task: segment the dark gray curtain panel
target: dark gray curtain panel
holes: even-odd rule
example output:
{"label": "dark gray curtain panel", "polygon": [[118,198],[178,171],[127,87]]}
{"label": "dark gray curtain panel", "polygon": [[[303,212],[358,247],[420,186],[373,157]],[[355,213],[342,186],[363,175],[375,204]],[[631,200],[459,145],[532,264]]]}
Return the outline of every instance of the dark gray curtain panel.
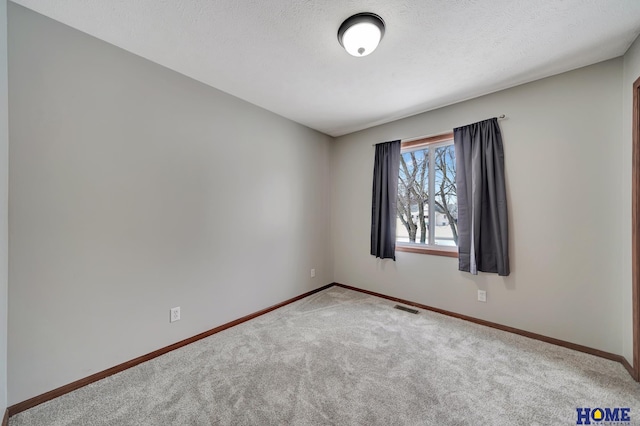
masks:
{"label": "dark gray curtain panel", "polygon": [[390,258],[395,260],[397,200],[397,189],[398,185],[401,144],[399,140],[379,144],[375,145],[375,156],[373,178],[371,231],[371,254],[381,259]]}
{"label": "dark gray curtain panel", "polygon": [[507,205],[505,185],[503,144],[497,118],[487,120],[454,129],[454,141],[456,160],[456,178],[458,207],[459,261],[459,270],[469,272],[476,275],[478,271],[496,273],[501,276],[509,276],[508,231]]}

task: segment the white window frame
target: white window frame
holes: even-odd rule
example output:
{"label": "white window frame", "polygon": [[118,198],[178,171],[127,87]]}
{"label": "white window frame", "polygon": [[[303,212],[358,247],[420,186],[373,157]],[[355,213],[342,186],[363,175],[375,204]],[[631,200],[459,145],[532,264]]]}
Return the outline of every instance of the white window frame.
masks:
{"label": "white window frame", "polygon": [[[448,133],[426,138],[422,138],[414,140],[402,141],[401,151],[401,155],[407,153],[425,149],[434,150],[440,147],[452,145],[453,141],[453,132]],[[406,242],[398,242],[396,239],[396,251],[436,255],[451,257],[458,257],[458,247],[454,247],[431,244],[426,244]],[[435,192],[435,156],[430,152],[428,156],[428,175],[429,189],[432,194]],[[435,241],[435,227],[430,225],[429,229],[428,242]],[[435,201],[434,197],[429,197],[429,212],[435,212]],[[435,214],[433,218],[430,217],[430,222],[435,223]]]}

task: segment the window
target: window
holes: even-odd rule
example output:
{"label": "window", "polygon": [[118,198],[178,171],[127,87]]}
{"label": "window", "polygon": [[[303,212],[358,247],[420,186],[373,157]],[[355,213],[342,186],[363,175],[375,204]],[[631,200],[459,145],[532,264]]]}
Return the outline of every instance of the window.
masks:
{"label": "window", "polygon": [[455,180],[455,154],[452,132],[444,135],[402,143],[399,173],[398,189],[396,250],[457,257],[457,230],[457,198]]}

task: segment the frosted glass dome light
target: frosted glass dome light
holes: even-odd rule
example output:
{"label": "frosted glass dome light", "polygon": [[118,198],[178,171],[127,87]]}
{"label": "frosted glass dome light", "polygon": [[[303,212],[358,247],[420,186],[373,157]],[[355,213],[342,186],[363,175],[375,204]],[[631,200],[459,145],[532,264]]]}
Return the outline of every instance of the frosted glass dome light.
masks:
{"label": "frosted glass dome light", "polygon": [[338,31],[338,39],[340,43],[350,55],[358,57],[363,57],[368,55],[376,49],[384,34],[385,28],[384,23],[379,16],[371,13],[360,13],[352,16],[343,22]]}

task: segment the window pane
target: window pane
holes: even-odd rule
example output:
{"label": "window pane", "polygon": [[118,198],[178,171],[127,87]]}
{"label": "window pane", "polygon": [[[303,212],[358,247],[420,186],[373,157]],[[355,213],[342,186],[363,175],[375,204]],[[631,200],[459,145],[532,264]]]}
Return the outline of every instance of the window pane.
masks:
{"label": "window pane", "polygon": [[457,246],[458,235],[457,232],[457,200],[455,180],[455,152],[453,144],[439,147],[434,150],[435,160],[435,184],[434,188],[435,214],[435,245]]}
{"label": "window pane", "polygon": [[429,148],[401,154],[398,190],[398,204],[397,242],[414,242],[426,244],[428,237],[427,211],[428,207],[428,160]]}
{"label": "window pane", "polygon": [[[457,246],[457,201],[455,181],[455,153],[453,142],[448,145],[427,148],[401,153],[398,189],[398,199],[397,242],[449,246]],[[432,240],[429,241],[429,226],[433,226]],[[430,202],[434,208],[433,215],[429,210]],[[430,183],[430,162],[433,167]]]}

